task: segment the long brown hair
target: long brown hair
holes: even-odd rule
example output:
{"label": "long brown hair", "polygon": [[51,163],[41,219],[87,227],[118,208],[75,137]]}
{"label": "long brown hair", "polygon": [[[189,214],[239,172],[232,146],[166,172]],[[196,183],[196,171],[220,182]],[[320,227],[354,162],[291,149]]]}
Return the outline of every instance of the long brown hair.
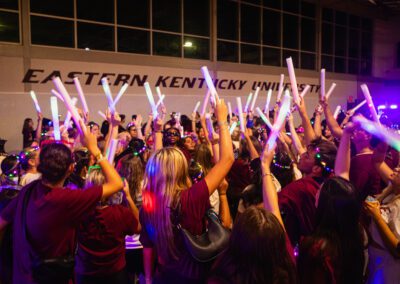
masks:
{"label": "long brown hair", "polygon": [[129,154],[120,159],[117,166],[117,170],[119,174],[127,180],[129,187],[130,194],[136,203],[141,196],[142,194],[142,185],[144,177],[144,166],[141,158],[137,155]]}

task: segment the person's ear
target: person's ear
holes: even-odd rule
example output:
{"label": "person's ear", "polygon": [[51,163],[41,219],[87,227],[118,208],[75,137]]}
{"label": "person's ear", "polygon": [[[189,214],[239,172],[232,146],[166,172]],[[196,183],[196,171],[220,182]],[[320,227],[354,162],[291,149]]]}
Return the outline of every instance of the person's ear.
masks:
{"label": "person's ear", "polygon": [[36,163],[35,164],[35,159],[29,159],[28,162],[29,167],[34,167]]}

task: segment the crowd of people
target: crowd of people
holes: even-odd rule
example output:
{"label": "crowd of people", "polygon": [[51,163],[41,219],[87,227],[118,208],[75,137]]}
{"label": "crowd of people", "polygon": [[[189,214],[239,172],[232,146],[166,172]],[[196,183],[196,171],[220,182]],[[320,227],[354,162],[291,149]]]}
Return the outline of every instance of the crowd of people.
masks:
{"label": "crowd of people", "polygon": [[[169,118],[163,103],[157,118],[150,114],[146,122],[138,113],[126,124],[124,115],[107,112],[106,119],[101,125],[89,120],[89,114],[81,111],[83,132],[79,133],[76,126],[61,130],[62,140],[55,141],[51,124],[38,113],[36,128],[32,118],[25,119],[23,126],[23,149],[19,155],[4,155],[1,166],[0,217],[1,244],[0,283],[250,283],[400,283],[400,193],[399,152],[362,129],[358,123],[351,121],[354,113],[348,112],[336,119],[331,111],[329,100],[325,97],[316,108],[312,119],[308,115],[303,99],[289,113],[274,146],[267,143],[271,131],[262,119],[253,112],[230,114],[224,100],[216,100],[210,118],[212,126],[207,126],[206,116],[195,112],[189,116],[172,113]],[[115,157],[110,161],[105,157],[113,139],[118,141]],[[273,124],[281,107],[278,101],[273,110],[267,111],[266,116]],[[302,124],[295,128],[293,116],[298,114]],[[242,117],[245,127],[238,127]]]}

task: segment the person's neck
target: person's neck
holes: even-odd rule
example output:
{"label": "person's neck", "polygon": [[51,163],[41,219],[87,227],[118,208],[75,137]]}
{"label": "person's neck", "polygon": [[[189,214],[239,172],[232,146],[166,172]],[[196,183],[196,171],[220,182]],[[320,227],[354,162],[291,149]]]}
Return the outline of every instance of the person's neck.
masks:
{"label": "person's neck", "polygon": [[363,143],[358,143],[360,144],[355,144],[356,149],[356,153],[359,154],[372,153],[372,150],[370,146]]}
{"label": "person's neck", "polygon": [[28,168],[27,173],[33,174],[37,174],[38,172],[36,167],[33,167],[29,169]]}
{"label": "person's neck", "polygon": [[64,178],[62,181],[55,183],[51,183],[45,180],[42,180],[43,185],[44,185],[53,189],[54,188],[62,188],[64,184],[65,180]]}

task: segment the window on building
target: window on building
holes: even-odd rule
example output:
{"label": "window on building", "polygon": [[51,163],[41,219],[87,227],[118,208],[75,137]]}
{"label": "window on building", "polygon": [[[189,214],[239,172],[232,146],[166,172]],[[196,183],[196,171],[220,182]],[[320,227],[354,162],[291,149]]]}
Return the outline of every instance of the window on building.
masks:
{"label": "window on building", "polygon": [[208,37],[210,36],[210,6],[208,0],[198,1],[188,0],[184,0],[184,33],[187,34],[203,36]]}
{"label": "window on building", "polygon": [[234,62],[238,62],[238,43],[232,42],[223,41],[219,40],[217,43],[217,60],[220,61]]}
{"label": "window on building", "polygon": [[158,55],[176,57],[181,57],[182,53],[181,55],[182,47],[181,36],[173,34],[162,33],[158,32],[153,32],[153,53],[154,55]]}
{"label": "window on building", "polygon": [[32,44],[44,45],[53,46],[70,47],[74,47],[74,22],[69,20],[56,19],[52,18],[36,16],[31,16],[31,40]]}
{"label": "window on building", "polygon": [[152,13],[153,29],[163,31],[177,32],[181,33],[181,0],[171,0],[167,1],[163,0],[152,0]]}
{"label": "window on building", "polygon": [[238,40],[238,3],[228,0],[218,0],[217,4],[217,35],[218,39]]}
{"label": "window on building", "polygon": [[80,0],[76,1],[77,7],[77,17],[78,19],[94,21],[99,22],[110,23],[114,23],[114,0],[97,0],[94,2],[91,0]]}
{"label": "window on building", "polygon": [[19,13],[19,0],[2,0],[0,3],[0,21],[1,25],[0,30],[0,42],[20,43],[20,36]]}
{"label": "window on building", "polygon": [[78,48],[85,49],[95,50],[114,51],[114,26],[94,24],[82,22],[78,22],[77,28],[77,32],[78,42],[77,44]]}
{"label": "window on building", "polygon": [[184,50],[184,58],[203,59],[208,60],[210,56],[210,41],[209,39],[190,36],[185,36],[184,38],[184,42],[183,46]]}
{"label": "window on building", "polygon": [[150,27],[150,0],[117,0],[117,24],[120,25],[135,27],[148,28]]}
{"label": "window on building", "polygon": [[118,38],[118,52],[136,53],[141,54],[150,54],[150,33],[149,31],[127,28],[119,27],[117,32]]}
{"label": "window on building", "polygon": [[42,14],[57,16],[68,17],[74,17],[74,1],[72,0],[56,0],[58,1],[50,0],[31,0],[30,3],[30,8],[31,12]]}

